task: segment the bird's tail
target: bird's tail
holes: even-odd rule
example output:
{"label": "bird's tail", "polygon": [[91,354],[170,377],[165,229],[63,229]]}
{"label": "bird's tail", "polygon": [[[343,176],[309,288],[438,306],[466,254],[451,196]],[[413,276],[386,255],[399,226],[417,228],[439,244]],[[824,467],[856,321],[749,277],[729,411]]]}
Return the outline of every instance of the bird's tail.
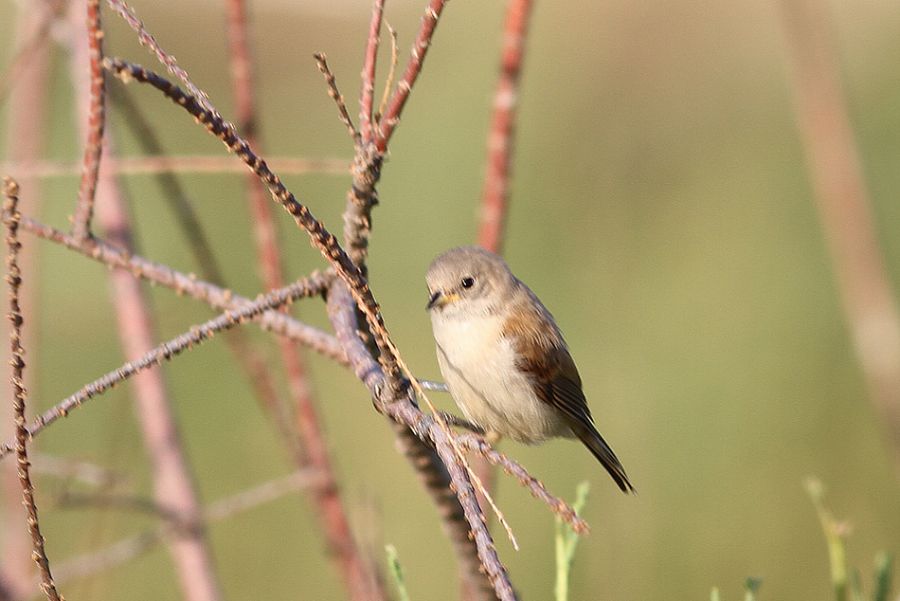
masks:
{"label": "bird's tail", "polygon": [[636,491],[630,482],[623,466],[611,448],[595,428],[584,425],[578,428],[573,431],[603,466],[622,491],[626,493],[635,493]]}

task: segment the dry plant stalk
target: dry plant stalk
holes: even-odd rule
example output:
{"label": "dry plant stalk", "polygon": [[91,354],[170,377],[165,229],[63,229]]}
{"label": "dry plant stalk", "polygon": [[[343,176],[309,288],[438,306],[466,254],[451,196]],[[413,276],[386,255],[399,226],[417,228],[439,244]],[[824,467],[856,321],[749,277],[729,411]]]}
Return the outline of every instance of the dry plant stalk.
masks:
{"label": "dry plant stalk", "polygon": [[100,0],[87,0],[87,25],[90,89],[86,142],[84,152],[82,177],[74,216],[72,234],[78,240],[85,240],[91,236],[91,222],[97,190],[105,124],[105,105],[106,99],[103,68],[102,67],[103,53],[102,42],[103,36],[100,13]]}
{"label": "dry plant stalk", "polygon": [[18,184],[10,178],[5,177],[3,182],[4,188],[4,212],[7,229],[6,243],[7,247],[6,265],[7,271],[6,280],[9,286],[9,304],[10,310],[8,317],[12,325],[12,330],[10,336],[13,397],[15,428],[15,449],[18,467],[18,472],[26,514],[26,521],[32,540],[33,558],[39,569],[41,576],[41,589],[50,601],[60,601],[61,597],[56,588],[45,548],[44,538],[41,532],[33,485],[30,476],[30,465],[27,452],[28,432],[25,414],[26,393],[23,377],[25,363],[23,358],[24,350],[21,346],[21,330],[23,319],[19,305],[19,290],[21,283],[21,275],[18,264],[18,255],[21,245],[18,239],[18,232],[21,215],[18,210]]}
{"label": "dry plant stalk", "polygon": [[[15,161],[33,161],[42,155],[45,139],[51,58],[49,38],[40,31],[49,29],[60,7],[56,4],[30,3],[18,7],[14,31],[23,55],[18,69],[7,71],[15,80],[9,89],[5,146],[8,158]],[[32,589],[30,550],[31,542],[26,530],[22,528],[20,514],[21,492],[14,462],[0,467],[0,546],[0,588],[6,588],[12,599],[21,599]],[[35,310],[38,296],[36,282],[32,282],[20,292],[20,303],[32,326],[25,332],[23,346],[31,349],[32,360],[40,361],[40,354],[33,333],[39,330],[39,313]],[[20,194],[25,200],[22,210],[38,211],[41,203],[41,185],[33,178],[18,175]],[[2,406],[6,408],[0,421],[0,433],[3,438],[11,437],[14,430],[12,415],[11,390],[4,390]],[[30,244],[19,255],[20,270],[32,274],[37,245]],[[0,168],[0,173],[16,173],[12,170]]]}

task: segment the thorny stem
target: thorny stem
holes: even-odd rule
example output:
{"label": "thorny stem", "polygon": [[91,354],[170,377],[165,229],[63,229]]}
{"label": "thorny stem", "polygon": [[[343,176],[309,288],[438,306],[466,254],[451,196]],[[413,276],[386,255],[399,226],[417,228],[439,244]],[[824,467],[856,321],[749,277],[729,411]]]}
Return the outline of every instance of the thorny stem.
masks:
{"label": "thorny stem", "polygon": [[41,532],[33,485],[30,476],[30,465],[27,452],[28,432],[25,414],[26,392],[24,385],[23,375],[25,364],[23,357],[24,351],[21,345],[21,330],[23,319],[19,305],[19,290],[21,283],[21,275],[18,264],[18,255],[21,245],[18,239],[18,232],[21,216],[18,210],[18,184],[8,176],[4,181],[4,213],[6,217],[7,234],[6,241],[8,250],[6,259],[7,271],[6,280],[9,286],[9,319],[12,325],[10,337],[14,418],[15,422],[15,451],[17,459],[19,480],[22,490],[22,495],[27,517],[26,521],[32,540],[33,558],[39,569],[41,576],[41,589],[50,601],[60,601],[61,597],[55,586],[48,558],[46,554],[44,538]]}

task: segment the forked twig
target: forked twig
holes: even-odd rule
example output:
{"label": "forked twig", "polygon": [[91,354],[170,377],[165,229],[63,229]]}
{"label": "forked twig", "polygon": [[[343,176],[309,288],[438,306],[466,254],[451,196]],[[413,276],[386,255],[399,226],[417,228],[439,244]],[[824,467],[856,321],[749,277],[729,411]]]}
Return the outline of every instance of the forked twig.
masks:
{"label": "forked twig", "polygon": [[41,532],[33,485],[30,476],[30,465],[27,451],[28,431],[25,413],[26,393],[23,377],[25,363],[23,357],[24,351],[21,345],[21,330],[23,319],[19,305],[19,290],[21,283],[21,275],[18,264],[18,255],[21,245],[18,239],[18,230],[21,216],[18,210],[18,184],[6,176],[3,181],[4,189],[4,211],[7,233],[6,280],[9,286],[9,320],[13,326],[10,336],[14,419],[15,423],[15,452],[17,457],[18,473],[27,517],[26,522],[32,538],[33,558],[41,573],[41,589],[50,601],[60,601],[61,597],[54,582],[45,548],[45,541]]}

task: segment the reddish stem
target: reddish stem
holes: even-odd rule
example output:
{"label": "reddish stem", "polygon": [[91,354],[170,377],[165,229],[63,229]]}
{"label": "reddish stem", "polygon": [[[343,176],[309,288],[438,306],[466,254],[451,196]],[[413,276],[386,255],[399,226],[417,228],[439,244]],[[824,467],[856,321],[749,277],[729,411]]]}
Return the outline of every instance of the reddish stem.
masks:
{"label": "reddish stem", "polygon": [[360,135],[363,143],[372,142],[374,133],[372,125],[373,115],[373,105],[377,56],[380,39],[380,32],[384,9],[384,0],[374,0],[363,67],[361,74],[361,88],[359,106]]}
{"label": "reddish stem", "polygon": [[[88,116],[86,141],[83,158],[83,168],[77,203],[73,219],[73,235],[81,241],[91,236],[91,224],[97,187],[105,123],[105,98],[102,43],[103,35],[100,13],[100,0],[87,0],[87,26],[89,85],[89,105],[87,109]],[[84,31],[79,26],[76,31]]]}

